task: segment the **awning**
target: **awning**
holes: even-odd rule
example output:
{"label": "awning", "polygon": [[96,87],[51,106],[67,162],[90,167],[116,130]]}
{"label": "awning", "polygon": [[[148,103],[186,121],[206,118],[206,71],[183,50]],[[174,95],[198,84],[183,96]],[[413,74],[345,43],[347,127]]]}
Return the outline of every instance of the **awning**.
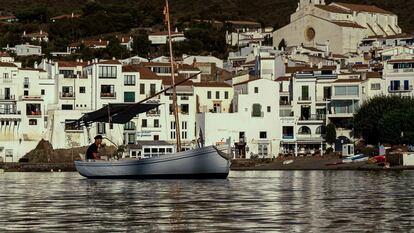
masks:
{"label": "awning", "polygon": [[121,103],[121,104],[115,103],[117,104],[109,104],[98,110],[86,114],[76,121],[74,124],[78,124],[85,125],[90,123],[99,122],[111,123],[120,124],[124,124],[128,122],[133,118],[139,114],[146,112],[152,109],[156,108],[161,104],[157,103],[130,104]]}

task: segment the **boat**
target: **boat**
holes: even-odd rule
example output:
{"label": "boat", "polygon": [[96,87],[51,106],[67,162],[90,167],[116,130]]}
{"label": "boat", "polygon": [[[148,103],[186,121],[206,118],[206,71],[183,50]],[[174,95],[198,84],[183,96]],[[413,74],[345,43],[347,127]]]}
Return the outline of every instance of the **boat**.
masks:
{"label": "boat", "polygon": [[110,161],[100,160],[75,161],[75,165],[77,170],[82,176],[95,179],[104,178],[116,178],[123,179],[127,178],[140,179],[212,179],[223,179],[227,178],[229,172],[230,162],[229,158],[218,148],[214,146],[205,147],[179,152],[172,154],[141,159],[108,160]]}
{"label": "boat", "polygon": [[123,178],[132,179],[174,179],[178,178],[193,179],[223,179],[227,178],[230,168],[230,157],[226,150],[230,150],[230,145],[212,146],[205,147],[200,131],[200,139],[197,148],[185,151],[181,151],[179,117],[177,104],[176,87],[177,86],[195,77],[198,73],[176,83],[174,76],[174,61],[172,55],[171,29],[169,19],[168,1],[166,0],[166,8],[164,9],[168,24],[170,51],[170,56],[172,85],[159,92],[136,103],[132,104],[119,103],[117,104],[111,103],[93,112],[86,114],[72,124],[79,126],[86,126],[89,135],[88,126],[92,123],[99,122],[103,122],[111,124],[124,124],[140,114],[158,107],[160,104],[156,102],[151,102],[151,99],[172,89],[173,93],[174,114],[176,125],[176,146],[177,152],[148,158],[134,159],[104,160],[86,160],[74,162],[77,171],[84,177],[95,179],[99,178],[114,179],[119,179]]}

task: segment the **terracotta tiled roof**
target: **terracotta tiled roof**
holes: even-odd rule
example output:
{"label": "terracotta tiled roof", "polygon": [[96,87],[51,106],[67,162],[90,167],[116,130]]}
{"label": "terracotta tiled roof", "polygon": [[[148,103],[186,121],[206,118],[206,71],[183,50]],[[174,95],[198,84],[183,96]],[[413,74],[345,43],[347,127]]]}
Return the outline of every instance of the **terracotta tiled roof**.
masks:
{"label": "terracotta tiled roof", "polygon": [[353,22],[337,21],[329,21],[339,26],[343,27],[347,27],[356,28],[364,29],[366,28],[358,24]]}
{"label": "terracotta tiled roof", "polygon": [[104,61],[101,61],[96,64],[110,64],[117,65],[122,64],[120,61],[116,60],[108,60]]}
{"label": "terracotta tiled roof", "polygon": [[349,58],[347,56],[339,54],[332,54],[332,57],[335,58]]}
{"label": "terracotta tiled roof", "polygon": [[378,72],[367,72],[366,74],[366,78],[370,79],[373,78],[382,78],[382,74]]}
{"label": "terracotta tiled roof", "polygon": [[159,67],[157,66],[164,67],[169,67],[170,65],[170,63],[158,62],[141,62],[140,65],[147,67]]}
{"label": "terracotta tiled roof", "polygon": [[[162,79],[162,84],[165,85],[171,86],[172,84],[172,80],[169,78],[164,78],[166,79]],[[183,83],[178,86],[193,86],[193,82],[190,80],[188,80]],[[175,83],[178,83],[184,80],[186,78],[182,77],[178,77],[176,78],[175,79]]]}
{"label": "terracotta tiled roof", "polygon": [[227,23],[237,25],[249,25],[260,26],[262,25],[258,22],[248,21],[243,21],[239,20],[241,21],[235,20],[228,20],[230,21],[225,21],[225,23]]}
{"label": "terracotta tiled roof", "polygon": [[218,87],[231,88],[232,86],[226,83],[222,82],[199,82],[201,83],[194,82],[194,86],[199,87]]}
{"label": "terracotta tiled roof", "polygon": [[350,11],[342,8],[330,5],[315,5],[315,7],[316,7],[329,12],[336,13],[347,14],[351,13]]}
{"label": "terracotta tiled roof", "polygon": [[[148,35],[152,36],[166,36],[168,35],[168,31],[159,31],[161,32],[155,32]],[[173,32],[171,33],[173,37],[175,34],[175,36],[180,35],[184,35],[184,33],[182,32]]]}
{"label": "terracotta tiled roof", "polygon": [[17,67],[15,64],[11,63],[4,62],[0,62],[0,67]]}
{"label": "terracotta tiled roof", "polygon": [[198,71],[200,70],[196,67],[194,67],[188,64],[179,64],[179,70],[189,70],[194,71]]}
{"label": "terracotta tiled roof", "polygon": [[353,11],[362,12],[378,13],[387,14],[394,14],[390,12],[380,8],[373,5],[369,5],[353,4],[343,3],[337,2],[333,2],[335,3],[332,3],[343,7]]}
{"label": "terracotta tiled roof", "polygon": [[122,72],[136,72],[140,73],[140,79],[146,79],[157,80],[161,80],[162,78],[157,75],[157,74],[153,72],[148,68],[137,65],[125,65],[123,66],[122,67]]}
{"label": "terracotta tiled roof", "polygon": [[10,57],[10,54],[6,52],[0,52],[0,57]]}
{"label": "terracotta tiled roof", "polygon": [[35,68],[28,67],[24,68],[19,68],[19,70],[33,71],[46,72],[45,70],[39,68]]}
{"label": "terracotta tiled roof", "polygon": [[394,60],[389,60],[386,62],[391,63],[403,63],[414,62],[414,59],[396,59]]}
{"label": "terracotta tiled roof", "polygon": [[280,81],[289,81],[291,77],[289,76],[283,76],[282,77],[278,77],[278,78],[274,80],[279,82]]}
{"label": "terracotta tiled roof", "polygon": [[83,66],[87,65],[87,62],[83,62],[71,61],[59,61],[57,62],[59,67],[72,67]]}

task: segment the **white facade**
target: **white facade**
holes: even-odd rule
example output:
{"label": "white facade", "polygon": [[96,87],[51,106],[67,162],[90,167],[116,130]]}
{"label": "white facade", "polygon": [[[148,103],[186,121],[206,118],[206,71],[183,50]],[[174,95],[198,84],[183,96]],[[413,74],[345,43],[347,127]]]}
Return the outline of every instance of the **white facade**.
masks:
{"label": "white facade", "polygon": [[32,45],[28,44],[21,44],[15,46],[15,51],[17,56],[33,56],[33,55],[37,56],[41,56],[42,54],[42,50],[41,46]]}

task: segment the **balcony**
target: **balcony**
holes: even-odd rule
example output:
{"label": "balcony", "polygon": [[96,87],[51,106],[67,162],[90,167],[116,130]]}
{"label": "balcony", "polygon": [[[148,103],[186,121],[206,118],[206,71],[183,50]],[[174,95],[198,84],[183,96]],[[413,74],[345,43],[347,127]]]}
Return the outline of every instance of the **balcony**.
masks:
{"label": "balcony", "polygon": [[71,92],[61,92],[60,94],[60,98],[63,99],[75,99],[75,94]]}
{"label": "balcony", "polygon": [[305,122],[309,122],[312,121],[312,122],[316,121],[320,122],[319,121],[323,122],[326,118],[326,115],[322,114],[312,114],[309,116],[301,116],[299,119],[299,121]]}
{"label": "balcony", "polygon": [[393,71],[391,72],[396,73],[410,73],[414,72],[414,68],[407,68],[403,69],[393,69]]}
{"label": "balcony", "polygon": [[293,140],[294,139],[294,135],[292,134],[285,134],[287,135],[282,135],[282,139],[289,140]]}
{"label": "balcony", "polygon": [[12,109],[0,109],[0,115],[20,115],[21,113],[22,112]]}
{"label": "balcony", "polygon": [[280,100],[279,103],[280,106],[290,106],[291,105],[291,101],[285,100]]}
{"label": "balcony", "polygon": [[148,110],[150,111],[146,112],[146,116],[149,117],[159,117],[160,115],[160,111],[158,110]]}
{"label": "balcony", "polygon": [[393,93],[409,92],[413,91],[413,86],[411,85],[407,86],[389,86],[388,88],[388,92]]}
{"label": "balcony", "polygon": [[112,92],[114,93],[101,93],[100,97],[104,99],[115,99],[116,97],[116,92]]}
{"label": "balcony", "polygon": [[0,95],[0,101],[14,101],[16,100],[15,95]]}
{"label": "balcony", "polygon": [[324,103],[324,104],[330,101],[331,97],[325,97],[319,96],[316,98],[316,102],[319,103]]}
{"label": "balcony", "polygon": [[303,97],[301,96],[299,97],[298,98],[298,103],[308,103],[312,101],[312,98],[309,96],[303,96]]}
{"label": "balcony", "polygon": [[40,111],[28,111],[26,115],[28,116],[26,117],[35,118],[41,118],[42,114],[42,112]]}

